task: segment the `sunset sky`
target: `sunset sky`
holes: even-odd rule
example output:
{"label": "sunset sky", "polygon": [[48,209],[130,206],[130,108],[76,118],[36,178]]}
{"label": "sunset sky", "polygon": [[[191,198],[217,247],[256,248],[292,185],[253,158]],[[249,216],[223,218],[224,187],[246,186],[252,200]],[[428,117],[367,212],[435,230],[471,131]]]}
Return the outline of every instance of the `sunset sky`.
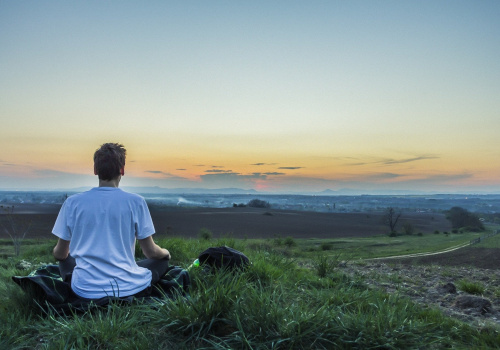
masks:
{"label": "sunset sky", "polygon": [[433,1],[292,1],[28,1],[0,0],[0,189],[61,189],[97,185],[91,156],[103,142],[122,142],[128,150],[123,186],[158,186],[166,188],[239,188],[270,192],[311,192],[349,188],[365,191],[479,192],[500,193],[500,1]]}

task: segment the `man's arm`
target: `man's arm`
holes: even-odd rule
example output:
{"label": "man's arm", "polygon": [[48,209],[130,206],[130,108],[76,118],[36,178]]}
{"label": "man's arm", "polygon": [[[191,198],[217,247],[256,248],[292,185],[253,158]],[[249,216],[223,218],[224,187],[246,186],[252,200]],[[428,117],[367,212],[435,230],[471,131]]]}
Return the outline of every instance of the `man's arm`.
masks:
{"label": "man's arm", "polygon": [[149,236],[149,237],[139,240],[139,243],[142,250],[147,259],[165,259],[169,260],[171,258],[170,254],[168,250],[157,245],[153,240],[152,236]]}
{"label": "man's arm", "polygon": [[68,257],[69,253],[69,249],[70,241],[64,240],[59,238],[57,243],[53,250],[53,255],[58,261],[64,260]]}

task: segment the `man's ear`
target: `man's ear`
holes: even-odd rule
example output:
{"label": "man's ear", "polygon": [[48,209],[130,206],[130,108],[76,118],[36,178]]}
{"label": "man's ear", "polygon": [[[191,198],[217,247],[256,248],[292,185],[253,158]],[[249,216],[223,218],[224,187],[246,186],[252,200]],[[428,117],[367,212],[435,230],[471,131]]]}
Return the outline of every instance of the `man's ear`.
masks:
{"label": "man's ear", "polygon": [[98,173],[96,168],[94,165],[94,175],[98,175]]}
{"label": "man's ear", "polygon": [[120,173],[123,177],[125,173],[124,168],[123,166],[120,170]]}

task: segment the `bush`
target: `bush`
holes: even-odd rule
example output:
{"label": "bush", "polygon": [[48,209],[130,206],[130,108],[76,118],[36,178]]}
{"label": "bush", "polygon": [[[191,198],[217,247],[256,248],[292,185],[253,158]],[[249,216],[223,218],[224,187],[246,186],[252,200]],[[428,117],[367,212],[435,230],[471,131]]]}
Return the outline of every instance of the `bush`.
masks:
{"label": "bush", "polygon": [[260,208],[270,208],[270,206],[269,202],[257,199],[252,199],[252,200],[248,202],[247,206],[249,207]]}
{"label": "bush", "polygon": [[211,239],[213,235],[211,231],[209,229],[205,228],[201,228],[198,234],[198,237],[203,240],[209,240]]}
{"label": "bush", "polygon": [[329,243],[323,242],[325,243],[321,243],[320,248],[321,250],[326,251],[331,250],[333,249],[333,245],[330,243]]}
{"label": "bush", "polygon": [[291,237],[287,237],[286,239],[285,237],[284,243],[287,247],[292,248],[290,247],[296,246],[296,244],[295,240]]}
{"label": "bush", "polygon": [[441,233],[440,232],[439,230],[436,230],[432,233],[437,234]]}

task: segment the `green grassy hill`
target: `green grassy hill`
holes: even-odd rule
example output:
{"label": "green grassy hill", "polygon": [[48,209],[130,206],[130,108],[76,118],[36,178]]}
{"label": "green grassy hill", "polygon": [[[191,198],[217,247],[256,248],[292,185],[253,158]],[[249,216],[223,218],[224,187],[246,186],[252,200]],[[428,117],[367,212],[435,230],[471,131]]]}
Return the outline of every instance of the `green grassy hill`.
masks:
{"label": "green grassy hill", "polygon": [[[18,263],[22,259],[32,263],[31,270],[39,263],[54,263],[50,253],[55,241],[26,242],[20,257],[5,257],[0,259],[1,272],[0,289],[5,298],[0,307],[0,348],[13,349],[249,349],[365,349],[370,348],[395,349],[498,348],[500,343],[499,328],[478,329],[445,316],[439,310],[419,305],[398,294],[389,294],[366,283],[362,276],[347,275],[338,266],[339,260],[355,260],[363,257],[426,249],[442,249],[445,235],[427,236],[427,240],[435,239],[434,245],[419,249],[423,237],[397,237],[387,241],[385,237],[358,242],[343,241],[296,240],[285,238],[263,240],[207,239],[167,239],[157,242],[171,251],[174,264],[186,267],[207,247],[227,245],[244,252],[253,263],[247,270],[233,273],[221,272],[206,274],[200,269],[192,270],[191,298],[180,298],[161,304],[112,305],[80,315],[65,317],[45,313],[9,278],[14,275],[27,275],[31,268],[21,269]],[[457,244],[449,235],[448,246]],[[11,249],[5,240],[2,250]],[[464,240],[466,235],[454,235]]]}

